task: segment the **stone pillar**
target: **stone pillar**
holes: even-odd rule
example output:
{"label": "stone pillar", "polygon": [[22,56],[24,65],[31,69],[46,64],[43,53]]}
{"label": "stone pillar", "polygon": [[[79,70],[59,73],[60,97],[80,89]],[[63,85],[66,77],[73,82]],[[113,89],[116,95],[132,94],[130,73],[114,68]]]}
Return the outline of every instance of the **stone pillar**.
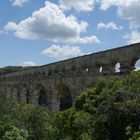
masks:
{"label": "stone pillar", "polygon": [[102,67],[102,73],[106,75],[110,74],[111,72],[110,65],[108,64],[103,64]]}
{"label": "stone pillar", "polygon": [[60,108],[60,98],[57,91],[55,90],[54,89],[52,96],[52,102],[50,106],[52,112],[58,112]]}
{"label": "stone pillar", "polygon": [[31,99],[31,103],[35,105],[38,105],[39,95],[39,91],[35,89],[36,90],[32,90]]}
{"label": "stone pillar", "polygon": [[121,61],[120,64],[120,73],[125,74],[129,74],[130,73],[132,69],[134,69],[134,67],[132,68],[129,62],[127,61]]}
{"label": "stone pillar", "polygon": [[4,91],[8,98],[9,97],[10,99],[11,95],[11,87],[7,86],[5,88],[7,89]]}
{"label": "stone pillar", "polygon": [[34,86],[32,85],[30,85],[28,89],[27,87],[27,91],[26,98],[29,102],[29,103],[34,104],[36,104],[36,92],[34,91],[36,91]]}
{"label": "stone pillar", "polygon": [[[96,67],[97,66],[92,66],[94,65],[88,67],[88,74],[92,76],[95,75],[96,75],[97,72]],[[99,71],[98,70],[98,72],[99,72]]]}
{"label": "stone pillar", "polygon": [[80,76],[81,74],[81,70],[80,69],[82,68],[78,67],[75,69],[74,76]]}
{"label": "stone pillar", "polygon": [[26,88],[22,88],[20,92],[21,92],[20,95],[20,99],[22,103],[26,103],[26,93],[27,95],[26,91],[27,92]]}
{"label": "stone pillar", "polygon": [[12,99],[16,101],[17,101],[17,89],[14,87],[13,86],[12,93]]}
{"label": "stone pillar", "polygon": [[51,91],[47,91],[47,99],[48,109],[51,110],[52,102],[52,92]]}

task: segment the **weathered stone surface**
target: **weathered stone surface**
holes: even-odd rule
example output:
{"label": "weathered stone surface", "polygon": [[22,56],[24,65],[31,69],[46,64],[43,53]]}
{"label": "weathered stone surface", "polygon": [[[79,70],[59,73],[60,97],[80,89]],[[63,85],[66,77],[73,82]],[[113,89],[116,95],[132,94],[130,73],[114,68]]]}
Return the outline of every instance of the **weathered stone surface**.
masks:
{"label": "weathered stone surface", "polygon": [[[38,105],[40,103],[44,104],[48,106],[49,110],[54,111],[58,111],[60,108],[60,99],[62,91],[64,87],[68,88],[71,94],[72,100],[82,92],[86,88],[91,86],[95,84],[99,77],[106,76],[111,76],[116,74],[124,77],[128,74],[135,69],[135,64],[138,59],[140,59],[140,43],[130,45],[114,49],[101,52],[70,59],[50,64],[30,69],[25,71],[6,74],[0,76],[0,89],[5,91],[8,96],[18,101],[25,103],[30,103]],[[115,72],[115,67],[117,63],[120,63],[120,72],[118,73]],[[43,97],[47,100],[45,104],[44,102]],[[99,70],[102,66],[102,71]],[[41,91],[45,91],[42,94]]]}

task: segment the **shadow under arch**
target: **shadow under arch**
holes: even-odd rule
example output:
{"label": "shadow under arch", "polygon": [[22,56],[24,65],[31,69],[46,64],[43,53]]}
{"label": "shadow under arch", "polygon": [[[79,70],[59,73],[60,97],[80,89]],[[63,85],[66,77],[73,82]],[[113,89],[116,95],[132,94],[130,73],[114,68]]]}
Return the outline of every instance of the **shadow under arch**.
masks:
{"label": "shadow under arch", "polygon": [[67,109],[71,107],[72,105],[72,97],[69,87],[65,85],[62,85],[61,88],[59,88],[58,92],[60,96],[60,103],[59,110],[62,111]]}
{"label": "shadow under arch", "polygon": [[31,103],[31,95],[29,89],[27,89],[26,94],[26,102],[27,104]]}
{"label": "shadow under arch", "polygon": [[47,106],[48,104],[48,97],[46,89],[42,86],[39,91],[39,95],[38,104],[41,106]]}

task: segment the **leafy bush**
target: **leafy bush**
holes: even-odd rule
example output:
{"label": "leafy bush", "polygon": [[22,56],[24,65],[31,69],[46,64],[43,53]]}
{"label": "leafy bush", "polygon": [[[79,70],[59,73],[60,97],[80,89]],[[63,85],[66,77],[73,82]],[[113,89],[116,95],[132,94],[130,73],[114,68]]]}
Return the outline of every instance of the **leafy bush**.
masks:
{"label": "leafy bush", "polygon": [[28,132],[22,129],[21,130],[15,127],[12,127],[11,130],[5,132],[4,137],[3,135],[2,140],[27,140],[28,136]]}
{"label": "leafy bush", "polygon": [[[1,91],[0,106],[0,139],[5,140],[136,140],[140,139],[139,127],[140,121],[140,71],[132,72],[132,74],[123,80],[118,77],[113,77],[99,80],[95,87],[86,90],[78,97],[75,100],[72,108],[60,112],[49,114],[46,107],[38,107],[33,105],[27,104],[22,104],[15,102],[11,101],[4,93],[4,91]],[[132,130],[127,126],[131,126]],[[125,132],[127,127],[127,133]]]}

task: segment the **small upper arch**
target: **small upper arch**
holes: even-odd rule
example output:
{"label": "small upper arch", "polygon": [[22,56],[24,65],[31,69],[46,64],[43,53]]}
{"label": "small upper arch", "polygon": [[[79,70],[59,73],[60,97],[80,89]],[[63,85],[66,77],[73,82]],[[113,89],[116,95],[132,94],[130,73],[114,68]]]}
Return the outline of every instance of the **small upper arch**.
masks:
{"label": "small upper arch", "polygon": [[134,57],[133,59],[132,57],[131,63],[131,67],[135,70],[136,70],[140,69],[140,58],[138,57]]}

